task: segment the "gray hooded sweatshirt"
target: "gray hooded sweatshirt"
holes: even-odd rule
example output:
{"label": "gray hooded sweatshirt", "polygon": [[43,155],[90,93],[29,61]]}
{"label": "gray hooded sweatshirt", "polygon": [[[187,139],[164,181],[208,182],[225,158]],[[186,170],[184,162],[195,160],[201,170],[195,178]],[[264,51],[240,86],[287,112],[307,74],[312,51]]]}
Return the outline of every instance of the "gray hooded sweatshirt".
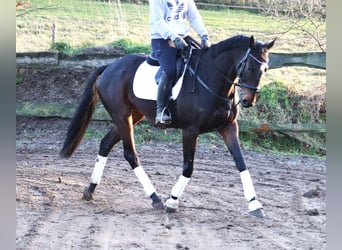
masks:
{"label": "gray hooded sweatshirt", "polygon": [[150,22],[151,34],[151,38],[154,39],[160,38],[173,40],[179,35],[188,35],[191,26],[193,29],[199,36],[208,35],[208,32],[205,27],[203,23],[202,19],[194,2],[194,0],[149,0]]}

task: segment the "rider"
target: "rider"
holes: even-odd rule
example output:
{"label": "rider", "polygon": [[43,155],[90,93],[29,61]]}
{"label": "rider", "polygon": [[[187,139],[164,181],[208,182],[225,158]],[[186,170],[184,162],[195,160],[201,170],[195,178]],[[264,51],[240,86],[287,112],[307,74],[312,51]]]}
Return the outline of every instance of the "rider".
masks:
{"label": "rider", "polygon": [[159,62],[162,72],[158,85],[157,103],[155,123],[161,123],[168,124],[172,122],[171,115],[165,112],[171,89],[175,82],[176,74],[176,63],[178,50],[184,49],[187,45],[183,37],[189,33],[190,25],[201,38],[201,46],[206,48],[210,46],[210,43],[208,39],[208,32],[204,25],[198,10],[193,0],[149,0],[151,39],[151,45],[155,56]]}

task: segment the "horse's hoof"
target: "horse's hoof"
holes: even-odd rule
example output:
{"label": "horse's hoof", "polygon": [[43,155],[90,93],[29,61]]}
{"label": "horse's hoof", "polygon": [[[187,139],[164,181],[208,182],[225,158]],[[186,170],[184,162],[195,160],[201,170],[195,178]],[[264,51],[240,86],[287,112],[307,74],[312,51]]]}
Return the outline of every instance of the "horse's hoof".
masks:
{"label": "horse's hoof", "polygon": [[164,206],[165,211],[168,213],[173,213],[177,211],[177,209],[166,206]]}
{"label": "horse's hoof", "polygon": [[265,216],[265,212],[264,214],[263,208],[261,204],[257,199],[253,199],[253,200],[249,202],[249,204],[248,208],[250,212],[250,214],[259,218],[264,218]]}
{"label": "horse's hoof", "polygon": [[257,217],[258,218],[265,218],[266,216],[263,210],[263,208],[260,208],[253,211],[250,211],[250,214]]}
{"label": "horse's hoof", "polygon": [[152,207],[157,210],[161,210],[164,209],[164,203],[163,205],[162,201],[157,201],[152,203]]}
{"label": "horse's hoof", "polygon": [[83,192],[83,197],[81,198],[87,201],[89,201],[93,199],[93,194],[90,192],[89,192],[88,188],[85,188]]}
{"label": "horse's hoof", "polygon": [[170,198],[165,202],[164,207],[165,211],[169,213],[172,213],[177,211],[179,203],[179,201],[171,198]]}

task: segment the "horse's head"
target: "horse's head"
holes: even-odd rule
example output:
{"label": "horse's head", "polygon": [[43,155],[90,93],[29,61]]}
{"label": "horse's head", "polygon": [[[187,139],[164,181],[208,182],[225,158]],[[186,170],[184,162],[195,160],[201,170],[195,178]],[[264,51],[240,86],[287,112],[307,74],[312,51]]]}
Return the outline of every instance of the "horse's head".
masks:
{"label": "horse's head", "polygon": [[263,74],[267,71],[268,67],[268,63],[269,59],[268,54],[269,49],[274,45],[275,39],[273,41],[266,43],[262,43],[255,40],[253,36],[251,36],[248,50],[244,56],[241,60],[237,68],[237,75],[239,79],[238,85],[241,87],[241,95],[240,100],[243,107],[249,107],[254,106],[256,102],[257,94],[259,91],[259,84]]}

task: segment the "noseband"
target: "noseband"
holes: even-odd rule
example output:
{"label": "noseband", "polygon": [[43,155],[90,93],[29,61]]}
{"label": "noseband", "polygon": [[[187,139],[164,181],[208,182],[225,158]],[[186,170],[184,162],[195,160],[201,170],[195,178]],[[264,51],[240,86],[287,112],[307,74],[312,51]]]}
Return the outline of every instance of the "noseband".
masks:
{"label": "noseband", "polygon": [[245,55],[241,60],[237,68],[238,83],[236,83],[237,86],[246,88],[250,90],[254,93],[258,93],[260,89],[260,87],[258,86],[256,87],[249,84],[241,81],[242,75],[245,69],[246,63],[247,65],[247,60],[249,56],[253,59],[259,64],[261,65],[265,65],[266,69],[268,67],[268,63],[266,62],[261,61],[255,57],[251,54],[250,53],[250,49],[249,47]]}

